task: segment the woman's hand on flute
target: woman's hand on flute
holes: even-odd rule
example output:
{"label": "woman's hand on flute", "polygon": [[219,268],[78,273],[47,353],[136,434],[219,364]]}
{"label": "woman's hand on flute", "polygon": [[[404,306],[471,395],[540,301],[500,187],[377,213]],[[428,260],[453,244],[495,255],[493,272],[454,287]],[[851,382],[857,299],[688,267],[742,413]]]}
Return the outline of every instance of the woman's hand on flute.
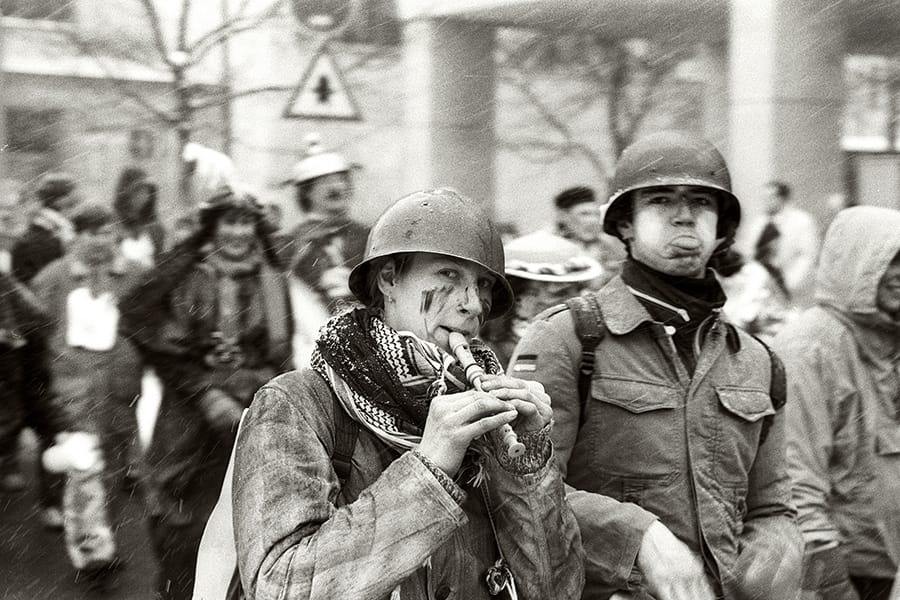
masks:
{"label": "woman's hand on flute", "polygon": [[437,396],[432,400],[418,452],[422,454],[451,477],[455,476],[460,467],[466,451],[473,440],[514,420],[520,415],[515,400],[510,402],[499,398],[496,394],[471,390],[460,393]]}
{"label": "woman's hand on flute", "polygon": [[531,432],[540,430],[552,419],[551,401],[542,384],[536,381],[528,381],[505,375],[484,375],[481,379],[482,390],[499,399],[504,400],[512,404],[518,413],[518,417],[512,425],[514,429],[520,432]]}

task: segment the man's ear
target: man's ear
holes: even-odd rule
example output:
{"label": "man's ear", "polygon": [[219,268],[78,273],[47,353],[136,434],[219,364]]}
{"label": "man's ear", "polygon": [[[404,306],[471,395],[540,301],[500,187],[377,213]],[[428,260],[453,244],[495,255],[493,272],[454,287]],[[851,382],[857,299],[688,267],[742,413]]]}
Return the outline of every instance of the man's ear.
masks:
{"label": "man's ear", "polygon": [[632,223],[628,221],[618,221],[616,226],[621,238],[625,242],[627,242],[634,238],[634,229]]}
{"label": "man's ear", "polygon": [[378,288],[384,297],[391,297],[390,293],[396,284],[397,277],[396,268],[394,260],[387,260],[380,268],[377,275],[377,282]]}

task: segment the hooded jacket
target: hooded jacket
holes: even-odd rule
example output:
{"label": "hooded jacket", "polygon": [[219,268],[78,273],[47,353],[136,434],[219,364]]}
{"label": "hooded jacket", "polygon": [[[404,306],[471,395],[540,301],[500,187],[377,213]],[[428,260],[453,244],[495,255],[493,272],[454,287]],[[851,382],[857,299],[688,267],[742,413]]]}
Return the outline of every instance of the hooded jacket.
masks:
{"label": "hooded jacket", "polygon": [[847,209],[838,214],[826,234],[816,278],[815,305],[779,333],[774,343],[787,368],[789,391],[787,414],[788,466],[793,482],[793,500],[799,512],[799,523],[808,545],[836,540],[842,543],[849,573],[856,576],[893,578],[900,559],[900,360],[900,324],[876,308],[878,283],[893,258],[900,252],[900,211],[867,206]]}

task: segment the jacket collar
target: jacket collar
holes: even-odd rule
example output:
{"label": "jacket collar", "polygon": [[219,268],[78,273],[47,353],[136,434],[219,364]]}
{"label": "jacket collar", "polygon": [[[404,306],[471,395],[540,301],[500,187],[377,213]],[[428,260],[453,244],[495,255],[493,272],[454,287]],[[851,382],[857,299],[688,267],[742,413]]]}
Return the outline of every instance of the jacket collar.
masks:
{"label": "jacket collar", "polygon": [[[661,325],[655,321],[618,274],[606,284],[596,295],[603,313],[604,321],[609,332],[615,335],[625,335],[645,324]],[[735,327],[724,319],[720,312],[715,325],[724,328],[729,349],[734,353],[741,349],[740,337]]]}

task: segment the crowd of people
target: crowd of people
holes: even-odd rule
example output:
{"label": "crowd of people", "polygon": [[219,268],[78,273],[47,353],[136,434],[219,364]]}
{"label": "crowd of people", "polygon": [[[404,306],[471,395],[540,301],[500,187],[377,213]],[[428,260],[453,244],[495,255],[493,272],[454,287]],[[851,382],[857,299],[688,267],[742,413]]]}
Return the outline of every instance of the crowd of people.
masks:
{"label": "crowd of people", "polygon": [[[823,232],[813,217],[792,203],[789,183],[766,183],[758,217],[733,193],[727,164],[713,144],[686,132],[664,131],[637,139],[619,158],[608,201],[581,184],[552,197],[556,222],[504,237],[480,202],[448,187],[415,191],[393,202],[371,228],[351,219],[352,164],[314,139],[286,182],[303,217],[297,227],[282,231],[271,209],[241,187],[229,157],[195,144],[185,150],[194,211],[168,233],[161,223],[155,182],[136,166],[121,172],[111,202],[85,201],[67,173],[47,173],[28,200],[28,227],[0,250],[0,490],[13,494],[27,486],[18,455],[21,430],[33,429],[43,457],[35,484],[43,525],[62,530],[72,569],[99,579],[123,567],[117,548],[121,489],[137,489],[157,569],[157,598],[264,598],[698,600],[891,600],[900,559],[900,210],[862,206],[840,209]],[[150,380],[163,391],[149,446],[139,444],[135,406]]]}

